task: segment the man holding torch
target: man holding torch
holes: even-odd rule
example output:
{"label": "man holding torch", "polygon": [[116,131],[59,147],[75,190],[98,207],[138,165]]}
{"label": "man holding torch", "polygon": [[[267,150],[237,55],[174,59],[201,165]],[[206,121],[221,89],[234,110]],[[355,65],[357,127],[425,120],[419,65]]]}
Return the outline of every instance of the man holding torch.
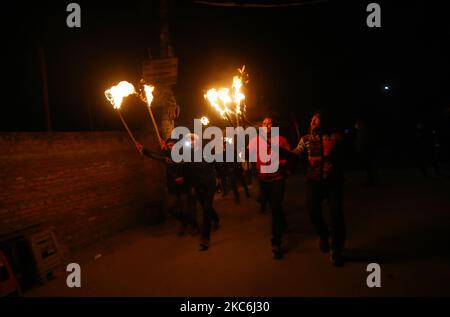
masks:
{"label": "man holding torch", "polygon": [[[342,156],[342,148],[341,144],[342,138],[340,134],[331,132],[330,125],[327,117],[322,113],[317,112],[313,115],[310,125],[310,133],[302,137],[297,146],[293,151],[294,154],[303,154],[307,156],[307,202],[312,223],[320,237],[320,250],[325,253],[330,251],[330,259],[333,265],[338,266],[342,266],[343,261],[341,253],[343,249],[345,240],[345,225],[342,204],[343,173],[341,164]],[[325,200],[330,210],[331,220],[329,229],[324,220],[322,210],[322,204]],[[329,242],[331,236],[331,251]]]}
{"label": "man holding torch", "polygon": [[142,154],[148,157],[166,163],[166,179],[168,192],[175,197],[177,210],[177,217],[181,223],[181,226],[178,232],[178,236],[184,236],[188,230],[192,236],[199,232],[199,227],[196,220],[196,209],[195,198],[193,194],[192,189],[187,172],[186,167],[184,163],[176,163],[171,160],[171,150],[176,140],[170,139],[166,140],[161,142],[161,147],[164,153],[163,155],[155,153],[144,147],[139,143],[136,144],[138,151]]}
{"label": "man holding torch", "polygon": [[213,163],[209,163],[204,160],[202,153],[203,149],[198,135],[191,133],[186,136],[185,149],[191,151],[191,158],[197,157],[196,152],[202,158],[200,162],[192,162],[184,163],[186,166],[188,181],[195,191],[196,196],[203,210],[203,218],[199,251],[205,251],[209,249],[211,229],[218,230],[220,220],[216,211],[213,205],[214,197],[216,189],[216,173]]}
{"label": "man holding torch", "polygon": [[[287,141],[283,136],[271,136],[273,122],[272,118],[268,117],[263,120],[261,133],[250,141],[248,146],[250,157],[252,156],[252,152],[256,154],[256,167],[258,178],[260,182],[260,188],[262,196],[268,200],[272,213],[272,238],[271,240],[273,257],[280,260],[283,256],[282,241],[282,236],[287,224],[282,205],[285,191],[286,170],[287,164],[286,153],[289,153],[290,147]],[[264,172],[263,167],[271,164],[274,160],[278,160],[278,169],[272,173]],[[267,149],[267,153],[271,161],[265,161],[261,156],[262,152],[260,149],[261,147]],[[278,147],[279,151],[272,151],[272,147]]]}

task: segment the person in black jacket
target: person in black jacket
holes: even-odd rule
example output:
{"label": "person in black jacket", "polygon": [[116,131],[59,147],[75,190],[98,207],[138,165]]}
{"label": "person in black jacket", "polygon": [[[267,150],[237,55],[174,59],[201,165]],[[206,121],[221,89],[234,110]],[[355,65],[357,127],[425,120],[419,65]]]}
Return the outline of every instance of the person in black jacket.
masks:
{"label": "person in black jacket", "polygon": [[171,149],[175,142],[173,139],[169,139],[165,142],[160,143],[164,154],[159,154],[152,152],[138,143],[137,148],[140,153],[148,157],[166,163],[166,179],[168,192],[175,197],[176,203],[176,216],[181,223],[178,233],[179,236],[183,236],[189,231],[193,236],[199,232],[199,227],[196,220],[196,215],[195,196],[194,198],[192,187],[187,176],[186,164],[173,162],[170,155]]}
{"label": "person in black jacket", "polygon": [[240,196],[239,192],[238,183],[241,183],[244,189],[245,194],[247,198],[250,198],[250,195],[242,166],[240,162],[231,162],[233,163],[228,163],[228,173],[230,181],[231,188],[233,192],[235,200],[235,202],[239,204],[240,202]]}
{"label": "person in black jacket", "polygon": [[[216,230],[218,229],[220,220],[216,211],[213,206],[214,196],[216,189],[216,171],[213,163],[206,162],[202,154],[201,156],[202,160],[199,162],[187,162],[185,163],[188,181],[190,185],[194,188],[196,196],[203,210],[203,220],[201,232],[200,251],[205,251],[209,249],[210,237],[211,229]],[[195,134],[190,134],[186,136],[191,153],[193,159],[197,151],[202,151],[202,147],[200,146],[199,137]]]}

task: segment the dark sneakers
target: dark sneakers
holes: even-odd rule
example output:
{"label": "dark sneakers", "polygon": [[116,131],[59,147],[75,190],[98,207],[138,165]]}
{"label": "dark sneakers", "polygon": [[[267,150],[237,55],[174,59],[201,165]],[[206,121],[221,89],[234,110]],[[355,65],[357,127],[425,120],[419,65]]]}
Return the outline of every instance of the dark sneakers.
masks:
{"label": "dark sneakers", "polygon": [[336,267],[341,267],[344,265],[344,261],[342,255],[343,254],[339,251],[333,251],[333,249],[330,253],[330,260],[332,264]]}
{"label": "dark sneakers", "polygon": [[209,242],[207,241],[201,241],[199,248],[199,251],[207,251],[209,248]]}

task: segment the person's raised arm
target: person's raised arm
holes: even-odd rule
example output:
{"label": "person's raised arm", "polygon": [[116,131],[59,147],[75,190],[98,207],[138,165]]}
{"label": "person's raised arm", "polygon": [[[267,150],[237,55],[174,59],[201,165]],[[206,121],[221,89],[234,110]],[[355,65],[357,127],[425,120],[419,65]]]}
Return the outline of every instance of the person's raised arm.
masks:
{"label": "person's raised arm", "polygon": [[296,155],[299,155],[303,153],[305,149],[305,145],[304,138],[302,137],[299,142],[298,145],[290,152]]}
{"label": "person's raised arm", "polygon": [[166,157],[160,154],[155,153],[146,148],[141,144],[140,143],[136,143],[136,147],[138,151],[141,155],[144,155],[152,159],[156,159],[155,160],[167,163]]}

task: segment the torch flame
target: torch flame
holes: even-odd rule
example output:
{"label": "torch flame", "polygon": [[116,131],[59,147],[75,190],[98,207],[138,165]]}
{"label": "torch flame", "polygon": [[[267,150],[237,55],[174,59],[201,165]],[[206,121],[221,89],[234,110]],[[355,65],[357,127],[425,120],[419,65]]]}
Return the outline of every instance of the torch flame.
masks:
{"label": "torch flame", "polygon": [[234,93],[233,100],[236,105],[236,110],[234,111],[238,114],[242,114],[241,113],[240,107],[241,101],[245,99],[245,96],[240,90],[242,86],[242,80],[240,77],[236,76],[234,76],[233,79],[233,83],[232,87],[234,91]]}
{"label": "torch flame", "polygon": [[151,107],[151,104],[153,100],[153,92],[155,87],[144,84],[145,102],[147,103],[148,107]]}
{"label": "torch flame", "polygon": [[[238,71],[241,75],[233,77],[233,80],[230,95],[230,88],[218,88],[220,89],[213,88],[208,90],[204,96],[209,102],[220,114],[225,119],[227,114],[235,114],[237,115],[242,114],[241,107],[241,102],[245,99],[245,95],[241,91],[243,84],[242,80],[242,76],[244,73],[245,66]],[[230,104],[234,104],[235,108],[234,111],[229,108]]]}
{"label": "torch flame", "polygon": [[232,111],[226,105],[232,102],[232,98],[229,95],[229,89],[227,88],[220,88],[218,94],[219,98],[223,105],[223,108],[226,113],[232,113]]}
{"label": "torch flame", "polygon": [[113,105],[114,109],[120,109],[123,99],[128,96],[136,93],[135,90],[134,86],[130,83],[126,81],[122,81],[117,84],[117,85],[110,88],[105,91],[105,95],[109,102]]}
{"label": "torch flame", "polygon": [[219,112],[222,117],[225,117],[225,112],[219,104],[219,93],[215,88],[211,88],[213,89],[208,90],[208,92],[204,95],[205,97],[215,109]]}

